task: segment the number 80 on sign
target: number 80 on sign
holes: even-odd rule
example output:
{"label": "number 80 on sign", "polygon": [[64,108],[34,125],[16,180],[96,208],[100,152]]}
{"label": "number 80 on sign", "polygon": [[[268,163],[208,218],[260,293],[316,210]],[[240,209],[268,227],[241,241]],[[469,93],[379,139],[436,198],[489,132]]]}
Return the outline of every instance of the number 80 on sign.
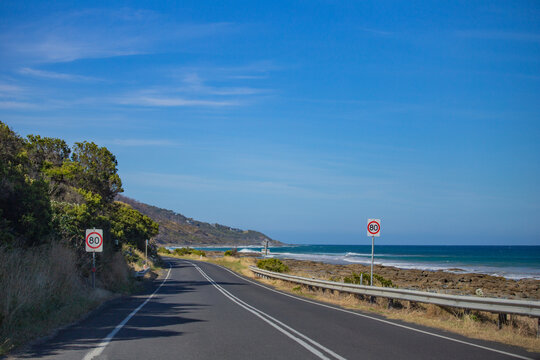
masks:
{"label": "number 80 on sign", "polygon": [[380,223],[381,223],[380,219],[368,219],[367,224],[367,236],[371,237],[373,237],[371,236],[380,237],[380,231],[381,227]]}
{"label": "number 80 on sign", "polygon": [[86,252],[102,252],[103,250],[103,233],[102,229],[86,229],[85,243],[86,247]]}

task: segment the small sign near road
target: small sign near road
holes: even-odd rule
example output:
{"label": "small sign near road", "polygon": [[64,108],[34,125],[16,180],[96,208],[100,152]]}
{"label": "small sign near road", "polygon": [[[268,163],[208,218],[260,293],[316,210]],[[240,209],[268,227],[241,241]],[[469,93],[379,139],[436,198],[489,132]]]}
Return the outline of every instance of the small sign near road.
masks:
{"label": "small sign near road", "polygon": [[103,233],[102,229],[86,229],[85,243],[86,245],[86,252],[103,252]]}
{"label": "small sign near road", "polygon": [[380,237],[380,231],[381,227],[380,223],[380,219],[368,219],[367,226],[367,236],[376,237]]}

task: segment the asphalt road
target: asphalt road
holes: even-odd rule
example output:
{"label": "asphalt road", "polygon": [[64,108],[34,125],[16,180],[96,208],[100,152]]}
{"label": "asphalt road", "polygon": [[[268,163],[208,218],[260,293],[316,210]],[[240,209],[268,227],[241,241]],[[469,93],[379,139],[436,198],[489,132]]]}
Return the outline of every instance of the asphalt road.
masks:
{"label": "asphalt road", "polygon": [[513,359],[517,358],[540,359],[540,353],[532,354],[517,348],[466,338],[440,331],[330,306],[284,294],[238,276],[227,270],[212,264],[168,258],[171,266],[167,279],[157,280],[154,287],[145,294],[111,302],[80,323],[60,331],[57,335],[18,354],[15,358],[64,359],[242,359]]}

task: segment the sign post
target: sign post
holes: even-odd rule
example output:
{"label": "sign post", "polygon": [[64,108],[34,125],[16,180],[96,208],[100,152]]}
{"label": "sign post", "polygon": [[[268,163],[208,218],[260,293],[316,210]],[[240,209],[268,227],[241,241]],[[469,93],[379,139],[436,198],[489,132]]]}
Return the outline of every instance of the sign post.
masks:
{"label": "sign post", "polygon": [[380,230],[381,228],[380,223],[381,223],[380,219],[368,219],[367,224],[367,236],[371,236],[372,238],[372,245],[371,266],[371,275],[370,286],[373,286],[373,275],[374,253],[374,237],[380,237]]}
{"label": "sign post", "polygon": [[103,252],[103,233],[102,229],[86,229],[85,244],[86,248],[86,252],[92,252],[93,256],[92,267],[92,287],[95,288],[95,275],[96,271],[95,258],[95,252]]}
{"label": "sign post", "polygon": [[145,264],[144,268],[146,269],[148,266],[148,262],[147,249],[149,241],[147,238],[145,245]]}

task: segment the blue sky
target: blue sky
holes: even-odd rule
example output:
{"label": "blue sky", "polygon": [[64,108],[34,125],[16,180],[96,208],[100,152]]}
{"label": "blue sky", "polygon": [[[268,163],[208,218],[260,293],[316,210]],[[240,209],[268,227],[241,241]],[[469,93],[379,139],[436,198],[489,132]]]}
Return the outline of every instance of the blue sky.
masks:
{"label": "blue sky", "polygon": [[382,218],[381,244],[540,244],[540,3],[535,1],[449,2],[326,1],[220,2],[94,2],[85,7],[79,2],[1,1],[0,10],[0,119],[22,135],[34,133],[76,141],[91,140],[112,150],[117,156],[126,196],[205,221],[261,231],[276,239],[292,243],[369,244],[365,229],[367,217]]}

